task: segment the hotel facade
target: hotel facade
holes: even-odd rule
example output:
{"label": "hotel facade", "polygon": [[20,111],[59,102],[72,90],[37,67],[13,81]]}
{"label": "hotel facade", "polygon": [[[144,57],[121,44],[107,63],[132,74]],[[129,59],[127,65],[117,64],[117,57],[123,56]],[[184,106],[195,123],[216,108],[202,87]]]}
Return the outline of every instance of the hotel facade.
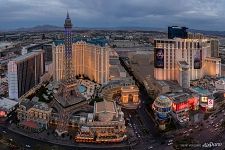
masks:
{"label": "hotel facade", "polygon": [[215,76],[221,76],[221,61],[219,58],[211,57],[211,47],[210,40],[205,38],[206,39],[190,39],[174,38],[172,39],[155,39],[154,42],[154,67],[155,65],[154,72],[154,76],[156,80],[176,80],[182,87],[186,88],[190,88],[190,80],[194,80],[199,79],[206,75]]}
{"label": "hotel facade", "polygon": [[9,93],[9,98],[12,99],[18,100],[18,99],[32,88],[37,85],[41,82],[41,78],[45,71],[44,53],[45,52],[41,50],[37,50],[18,57],[8,62],[8,73]]}
{"label": "hotel facade", "polygon": [[[72,68],[71,68],[74,75],[74,76],[83,75],[84,75],[97,82],[98,83],[103,84],[108,82],[109,78],[109,54],[110,48],[106,46],[102,46],[88,43],[84,41],[79,41],[77,42],[72,44]],[[65,45],[62,43],[58,44],[54,42],[53,49],[53,55],[54,75],[54,80],[59,81],[63,79],[64,61],[64,57]]]}

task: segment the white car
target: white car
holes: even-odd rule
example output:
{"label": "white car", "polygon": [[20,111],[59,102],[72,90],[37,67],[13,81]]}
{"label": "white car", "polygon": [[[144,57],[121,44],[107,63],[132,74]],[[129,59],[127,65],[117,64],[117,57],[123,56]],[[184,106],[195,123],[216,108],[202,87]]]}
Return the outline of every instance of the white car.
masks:
{"label": "white car", "polygon": [[200,126],[196,125],[198,126],[195,126],[195,130],[196,129]]}
{"label": "white car", "polygon": [[28,148],[32,147],[29,145],[28,145],[24,145]]}
{"label": "white car", "polygon": [[167,142],[171,143],[173,142],[173,141],[172,139]]}
{"label": "white car", "polygon": [[7,132],[3,130],[2,132],[4,133],[8,133]]}
{"label": "white car", "polygon": [[168,143],[168,146],[172,145],[174,143],[170,142],[172,143]]}
{"label": "white car", "polygon": [[153,146],[149,146],[148,149],[153,149]]}

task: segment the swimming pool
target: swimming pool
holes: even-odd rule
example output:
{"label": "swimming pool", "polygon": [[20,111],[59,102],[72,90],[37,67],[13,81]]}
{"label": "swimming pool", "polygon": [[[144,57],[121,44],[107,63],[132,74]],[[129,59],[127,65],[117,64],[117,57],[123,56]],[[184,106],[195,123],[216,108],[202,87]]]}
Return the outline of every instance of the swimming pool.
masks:
{"label": "swimming pool", "polygon": [[78,88],[80,93],[82,93],[86,92],[87,89],[88,88],[83,85],[80,85]]}

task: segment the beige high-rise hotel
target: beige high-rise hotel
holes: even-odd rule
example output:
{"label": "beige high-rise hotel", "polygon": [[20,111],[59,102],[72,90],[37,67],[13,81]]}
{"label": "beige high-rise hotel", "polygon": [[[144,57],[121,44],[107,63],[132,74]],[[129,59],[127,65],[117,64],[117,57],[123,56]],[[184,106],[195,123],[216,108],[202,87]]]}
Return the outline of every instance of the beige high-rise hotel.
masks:
{"label": "beige high-rise hotel", "polygon": [[199,79],[206,75],[213,76],[221,76],[221,59],[211,56],[211,49],[210,40],[205,38],[203,39],[190,39],[174,38],[172,39],[155,39],[155,62],[154,77],[158,80],[176,80],[182,87],[187,88],[190,86],[190,80],[194,80]]}
{"label": "beige high-rise hotel", "polygon": [[[87,76],[92,80],[96,81],[98,83],[103,84],[108,82],[109,78],[109,54],[110,48],[107,46],[103,46],[97,45],[83,41],[79,41],[77,42],[72,44],[72,61],[73,66],[72,71],[73,69],[74,76],[79,75],[83,75]],[[59,81],[63,78],[64,56],[65,45],[61,42],[55,42],[53,45],[53,55],[54,75],[54,80]]]}

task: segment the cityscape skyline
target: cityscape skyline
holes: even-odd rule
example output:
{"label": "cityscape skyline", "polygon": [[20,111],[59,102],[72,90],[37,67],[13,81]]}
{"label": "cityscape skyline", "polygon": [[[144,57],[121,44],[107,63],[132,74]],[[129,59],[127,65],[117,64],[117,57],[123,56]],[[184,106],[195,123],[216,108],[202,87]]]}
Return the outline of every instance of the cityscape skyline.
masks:
{"label": "cityscape skyline", "polygon": [[24,27],[31,27],[39,25],[48,24],[59,26],[63,26],[59,20],[62,20],[66,11],[69,11],[75,27],[89,27],[93,28],[106,27],[150,27],[165,28],[170,25],[187,26],[193,29],[198,29],[220,31],[225,31],[223,24],[225,24],[224,20],[223,11],[224,2],[222,0],[216,1],[200,0],[196,1],[192,0],[187,2],[182,0],[183,1],[174,0],[166,2],[152,0],[151,2],[144,0],[139,1],[135,0],[130,1],[124,0],[123,2],[119,1],[108,2],[99,0],[92,4],[90,0],[80,1],[79,0],[73,1],[68,0],[66,1],[58,0],[40,1],[14,0],[1,1],[0,11],[1,9],[0,17],[1,21],[0,30],[7,30]]}
{"label": "cityscape skyline", "polygon": [[45,0],[2,0],[0,8],[0,142],[0,150],[9,149],[90,149],[143,150],[200,149],[204,148],[215,149],[225,149],[225,48],[225,36],[223,10],[224,2],[220,0],[191,0],[187,2],[183,0],[125,0],[121,1],[91,0]]}

